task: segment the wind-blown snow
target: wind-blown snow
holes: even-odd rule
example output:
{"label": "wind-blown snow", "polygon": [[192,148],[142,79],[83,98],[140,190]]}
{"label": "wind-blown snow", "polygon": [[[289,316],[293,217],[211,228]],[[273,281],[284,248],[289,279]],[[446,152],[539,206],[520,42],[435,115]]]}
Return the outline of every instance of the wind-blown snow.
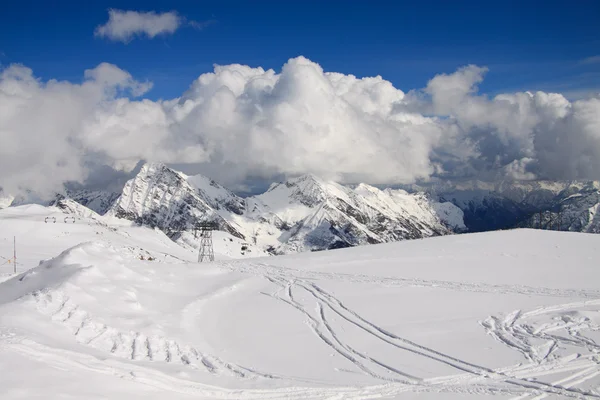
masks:
{"label": "wind-blown snow", "polygon": [[600,236],[574,233],[524,230],[458,235],[278,257],[233,260],[223,256],[222,238],[215,238],[216,263],[194,264],[196,253],[171,242],[161,231],[112,223],[112,218],[78,218],[75,224],[43,222],[46,216],[64,216],[57,208],[32,205],[0,210],[0,257],[12,255],[12,235],[17,235],[19,274],[0,283],[0,385],[3,399],[72,397],[77,398],[216,399],[444,398],[448,396],[479,398],[490,395],[531,399],[550,395],[561,398],[597,398],[600,385],[599,351],[600,307],[597,260],[600,255]]}

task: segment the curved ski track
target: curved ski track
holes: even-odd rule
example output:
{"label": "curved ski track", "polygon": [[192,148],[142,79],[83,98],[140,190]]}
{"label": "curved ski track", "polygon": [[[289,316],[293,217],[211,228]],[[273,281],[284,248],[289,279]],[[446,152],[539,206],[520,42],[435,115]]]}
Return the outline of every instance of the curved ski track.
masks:
{"label": "curved ski track", "polygon": [[[543,398],[548,395],[576,398],[600,398],[600,393],[594,390],[584,390],[574,386],[600,374],[600,346],[582,333],[585,329],[596,330],[600,328],[585,317],[575,318],[563,315],[558,322],[542,325],[538,329],[520,322],[536,316],[580,309],[584,307],[600,310],[600,291],[567,289],[556,289],[521,286],[478,284],[382,277],[300,270],[263,264],[239,263],[231,262],[223,265],[230,270],[262,276],[278,287],[273,293],[263,293],[296,309],[306,317],[306,322],[317,337],[367,375],[389,382],[393,385],[412,386],[416,390],[454,391],[458,387],[485,388],[488,393],[506,392],[521,393],[519,398]],[[519,311],[509,314],[506,318],[490,317],[480,323],[491,336],[523,354],[531,362],[526,365],[493,370],[484,366],[475,364],[419,344],[376,325],[347,306],[339,299],[315,283],[316,279],[371,283],[377,283],[388,286],[404,286],[433,287],[452,290],[499,293],[513,293],[543,296],[593,298],[597,299],[542,308],[523,313]],[[382,342],[393,350],[411,353],[455,368],[459,374],[448,378],[423,379],[372,357],[340,339],[333,316],[355,326],[371,337]],[[562,343],[580,347],[589,354],[562,357],[552,354]],[[549,383],[539,381],[536,377],[568,371],[576,371],[571,375],[558,381]],[[312,306],[296,299],[298,293],[307,294],[316,305]],[[550,332],[565,327],[569,333],[569,338],[554,335]],[[547,339],[550,343],[537,347],[531,344],[532,339]]]}

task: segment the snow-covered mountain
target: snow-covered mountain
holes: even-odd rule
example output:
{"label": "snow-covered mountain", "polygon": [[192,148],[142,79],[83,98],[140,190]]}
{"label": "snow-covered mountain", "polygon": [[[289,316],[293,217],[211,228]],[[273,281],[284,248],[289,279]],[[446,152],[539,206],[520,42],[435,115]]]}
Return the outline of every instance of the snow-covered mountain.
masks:
{"label": "snow-covered mountain", "polygon": [[[222,217],[218,212],[220,206],[229,211],[227,200],[215,205],[216,200],[207,195],[206,191],[199,190],[189,182],[187,176],[171,169],[162,164],[145,164],[136,177],[126,183],[122,193],[108,211],[108,215],[133,221],[146,226],[156,227],[170,234],[191,230],[201,222],[209,221],[217,224],[220,230],[226,231],[236,237],[243,238],[243,234]],[[222,188],[214,186],[217,193],[222,194]]]}
{"label": "snow-covered mountain", "polygon": [[551,206],[546,209],[533,214],[532,216],[518,226],[555,230],[594,233],[600,233],[600,182],[588,182],[575,185],[571,185],[557,195],[555,200]]}
{"label": "snow-covered mountain", "polygon": [[[79,215],[94,213],[130,220],[142,225],[159,228],[175,240],[184,240],[182,231],[191,232],[199,222],[213,221],[224,231],[271,254],[327,249],[426,237],[466,231],[475,232],[522,227],[540,228],[540,212],[542,216],[542,228],[600,233],[600,223],[596,213],[600,207],[599,182],[506,181],[493,183],[479,181],[439,182],[427,186],[409,185],[399,189],[380,189],[363,183],[350,187],[326,181],[312,175],[306,175],[271,185],[264,194],[243,198],[203,175],[189,176],[160,164],[145,164],[134,178],[127,182],[121,193],[85,190],[68,190],[52,203],[67,212]],[[3,195],[0,191],[0,208],[28,203],[27,199]]]}
{"label": "snow-covered mountain", "polygon": [[[597,192],[600,182],[594,181],[565,181],[561,182],[541,181],[507,181],[492,183],[477,181],[466,182],[447,182],[434,184],[427,187],[412,185],[405,188],[410,191],[425,191],[440,202],[450,201],[464,212],[464,221],[468,231],[475,232],[511,228],[516,226],[539,227],[539,212],[547,213],[548,228],[554,219],[550,214],[558,214],[558,210],[564,206],[573,217],[566,220],[573,222],[563,222],[561,230],[589,231],[585,222],[574,222],[588,220],[589,210],[599,206],[593,194]],[[583,199],[574,200],[579,197]]]}
{"label": "snow-covered mountain", "polygon": [[71,198],[67,197],[63,195],[57,195],[55,199],[48,203],[48,207],[55,207],[63,212],[63,213],[82,218],[86,218],[97,221],[101,219],[100,214],[76,201]]}
{"label": "snow-covered mountain", "polygon": [[[331,182],[324,181],[312,175],[305,175],[285,182],[272,185],[266,193],[248,199],[248,204],[253,204],[246,214],[252,219],[271,222],[281,232],[279,240],[282,244],[280,250],[284,252],[327,249],[367,244],[388,242],[448,234],[452,232],[452,224],[458,228],[462,227],[462,221],[451,221],[447,213],[437,212],[434,204],[423,194],[409,194],[403,191],[391,190],[382,191],[374,187],[363,184],[354,189]],[[457,214],[461,214],[459,209],[449,204]]]}
{"label": "snow-covered mountain", "polygon": [[[145,164],[134,179],[127,182],[121,194],[105,213],[110,216],[127,219],[143,225],[159,228],[177,240],[180,231],[191,231],[199,222],[214,221],[220,229],[276,254],[300,251],[329,249],[373,243],[380,243],[448,234],[465,229],[460,209],[450,203],[435,202],[423,193],[410,194],[402,190],[382,190],[363,184],[353,189],[309,175],[274,184],[263,194],[246,198],[238,196],[217,183],[201,175],[189,176],[160,164]],[[99,212],[110,200],[110,195],[96,192],[80,192],[70,197],[81,204],[93,204]]]}
{"label": "snow-covered mountain", "polygon": [[120,193],[109,192],[98,190],[67,190],[67,196],[78,203],[90,209],[98,214],[102,215],[106,214],[120,196]]}
{"label": "snow-covered mountain", "polygon": [[20,195],[16,197],[5,193],[0,188],[0,209],[6,208],[11,206],[15,206],[27,204],[33,204],[54,205],[59,201],[67,198],[72,200],[87,208],[97,214],[104,215],[113,205],[120,195],[120,193],[98,190],[85,190],[87,189],[74,190],[64,189],[61,193],[57,193],[54,199],[48,201],[41,198],[34,193],[30,192],[25,195],[27,196]]}

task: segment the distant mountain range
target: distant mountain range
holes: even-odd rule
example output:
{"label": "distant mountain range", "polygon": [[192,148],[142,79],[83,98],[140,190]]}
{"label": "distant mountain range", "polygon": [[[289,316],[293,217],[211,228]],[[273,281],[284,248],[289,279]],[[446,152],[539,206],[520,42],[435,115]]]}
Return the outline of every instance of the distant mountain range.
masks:
{"label": "distant mountain range", "polygon": [[[283,254],[302,251],[313,251],[458,233],[525,227],[599,233],[600,217],[596,217],[600,201],[600,184],[596,182],[504,182],[493,184],[477,181],[436,184],[427,186],[409,185],[399,189],[381,189],[364,184],[349,187],[308,175],[272,184],[264,194],[248,197],[240,197],[212,180],[201,175],[189,176],[161,164],[149,163],[143,166],[137,175],[126,183],[121,193],[84,190],[68,191],[51,202],[66,212],[84,216],[99,215],[123,219],[162,230],[174,240],[178,240],[184,231],[191,232],[200,222],[213,221],[219,228],[272,254]],[[0,195],[0,208],[13,204],[19,204],[22,200]]]}
{"label": "distant mountain range", "polygon": [[134,179],[127,182],[122,192],[108,209],[105,205],[115,196],[107,194],[89,193],[89,197],[81,193],[70,195],[72,199],[92,207],[100,214],[127,219],[145,225],[159,228],[174,237],[178,232],[190,230],[200,222],[208,221],[216,223],[220,229],[261,247],[274,255],[299,251],[330,249],[370,243],[378,243],[448,234],[464,228],[461,210],[449,203],[443,204],[433,201],[423,194],[410,194],[402,190],[381,190],[365,184],[353,189],[309,175],[274,184],[264,194],[243,198],[202,175],[189,176],[160,164],[145,164]]}
{"label": "distant mountain range", "polygon": [[541,181],[510,181],[495,183],[468,181],[469,182],[436,184],[427,187],[414,185],[403,187],[409,191],[422,191],[441,202],[450,201],[464,212],[464,222],[470,232],[477,232],[524,227],[595,233],[600,231],[600,223],[596,216],[600,202],[600,181],[565,181],[561,182]]}

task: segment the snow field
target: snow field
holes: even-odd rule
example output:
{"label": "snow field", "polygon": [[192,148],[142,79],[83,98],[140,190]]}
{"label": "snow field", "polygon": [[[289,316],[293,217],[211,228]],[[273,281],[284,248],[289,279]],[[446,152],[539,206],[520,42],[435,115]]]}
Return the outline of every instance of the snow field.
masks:
{"label": "snow field", "polygon": [[[82,220],[68,228],[43,225],[40,219],[50,208],[19,208],[0,211],[0,236],[10,238],[14,232],[21,238],[22,266],[30,269],[0,283],[0,382],[5,398],[138,398],[316,399],[353,398],[479,398],[490,394],[506,398],[600,398],[600,292],[597,260],[600,253],[600,236],[573,233],[521,230],[443,237],[286,256],[235,260],[220,253],[227,248],[216,249],[217,262],[195,265],[196,252],[173,243],[160,231]],[[0,240],[0,254],[13,251],[10,240]]]}

